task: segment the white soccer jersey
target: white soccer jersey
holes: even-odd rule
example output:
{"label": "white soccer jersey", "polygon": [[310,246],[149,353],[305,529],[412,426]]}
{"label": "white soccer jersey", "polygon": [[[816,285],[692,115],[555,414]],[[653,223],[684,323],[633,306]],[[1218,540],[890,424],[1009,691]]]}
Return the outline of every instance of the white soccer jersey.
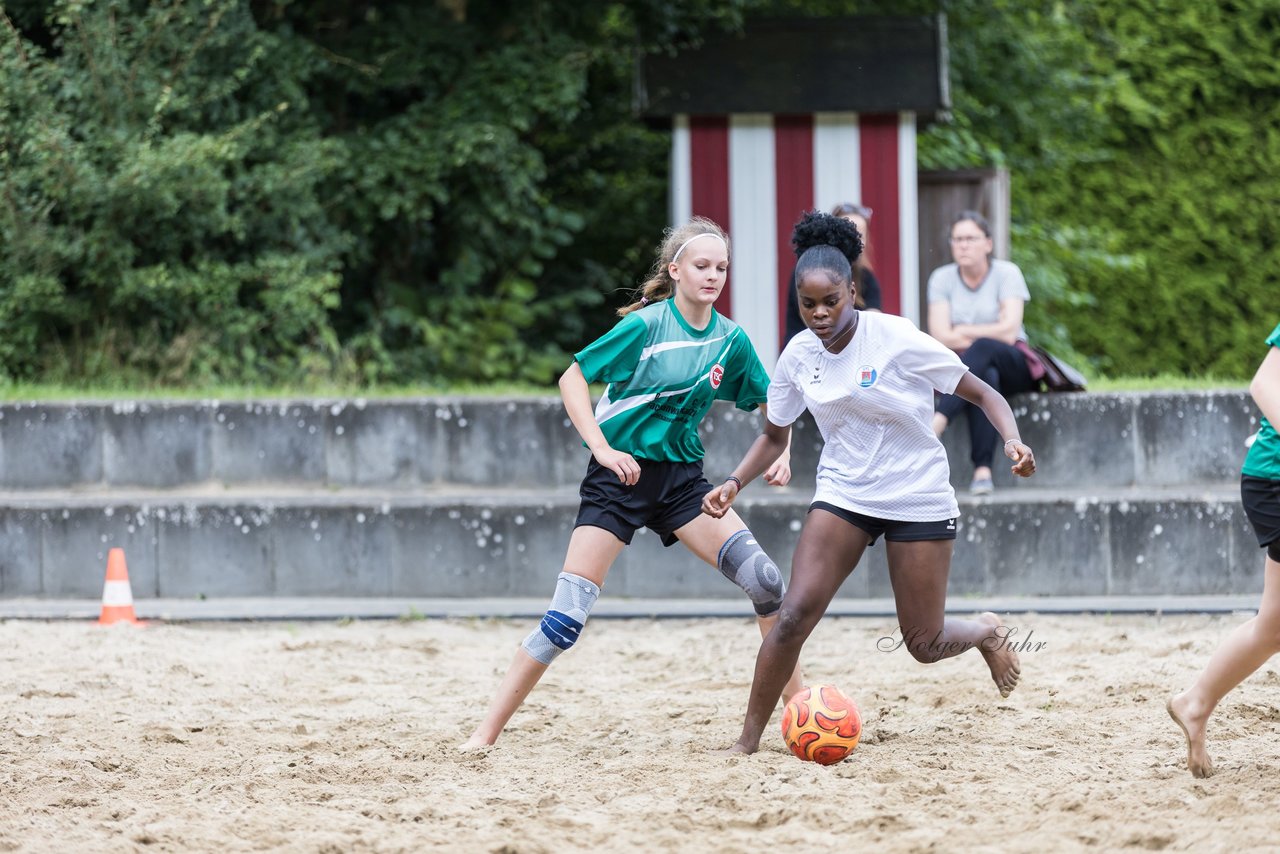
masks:
{"label": "white soccer jersey", "polygon": [[840,354],[828,353],[817,335],[806,329],[791,340],[779,358],[769,389],[767,418],[778,427],[792,424],[806,408],[811,412],[825,442],[818,469],[814,499],[869,516],[900,521],[936,521],[958,517],[959,510],[950,481],[946,452],[931,428],[934,389],[952,394],[967,368],[953,352],[902,317],[862,311],[854,337]]}

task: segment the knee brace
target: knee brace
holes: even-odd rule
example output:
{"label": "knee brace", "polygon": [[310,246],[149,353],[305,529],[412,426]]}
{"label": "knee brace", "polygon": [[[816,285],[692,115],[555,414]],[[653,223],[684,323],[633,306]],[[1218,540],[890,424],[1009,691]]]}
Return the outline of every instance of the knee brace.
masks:
{"label": "knee brace", "polygon": [[1280,539],[1277,539],[1268,544],[1267,551],[1268,556],[1275,562],[1280,563]]}
{"label": "knee brace", "polygon": [[558,577],[552,603],[538,626],[522,641],[522,646],[535,660],[548,665],[562,652],[572,647],[577,640],[600,593],[600,588],[592,582],[579,576],[562,572]]}
{"label": "knee brace", "polygon": [[758,615],[766,616],[779,611],[785,591],[785,585],[780,570],[759,545],[749,530],[744,529],[731,536],[720,550],[717,563],[720,572],[744,590],[751,600]]}

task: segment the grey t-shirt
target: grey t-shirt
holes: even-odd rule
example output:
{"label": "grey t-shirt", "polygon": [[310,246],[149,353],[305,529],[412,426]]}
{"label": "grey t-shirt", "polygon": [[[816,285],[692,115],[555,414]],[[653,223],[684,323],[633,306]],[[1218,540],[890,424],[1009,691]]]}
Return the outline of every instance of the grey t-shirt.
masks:
{"label": "grey t-shirt", "polygon": [[[1006,299],[1019,298],[1026,302],[1031,299],[1024,276],[1015,263],[993,258],[988,275],[975,290],[965,284],[955,263],[945,265],[934,270],[927,281],[928,303],[949,302],[951,307],[952,324],[988,324],[998,322],[1000,302]],[[1025,328],[1020,328],[1018,338],[1026,340]]]}

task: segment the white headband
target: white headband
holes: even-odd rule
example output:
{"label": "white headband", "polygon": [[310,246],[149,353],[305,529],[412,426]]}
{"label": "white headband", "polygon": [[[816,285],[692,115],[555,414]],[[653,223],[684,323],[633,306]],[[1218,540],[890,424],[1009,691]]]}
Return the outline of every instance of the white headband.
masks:
{"label": "white headband", "polygon": [[672,259],[672,263],[676,262],[684,250],[694,241],[702,237],[714,237],[724,242],[724,238],[713,232],[701,232],[690,238],[683,243],[676,252]]}

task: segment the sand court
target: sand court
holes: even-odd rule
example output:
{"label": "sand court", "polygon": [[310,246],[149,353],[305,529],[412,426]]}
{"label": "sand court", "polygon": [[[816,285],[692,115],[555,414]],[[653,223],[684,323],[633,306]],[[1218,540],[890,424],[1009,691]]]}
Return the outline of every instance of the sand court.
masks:
{"label": "sand court", "polygon": [[863,741],[849,760],[824,769],[786,754],[774,716],[757,756],[727,758],[711,755],[737,736],[759,638],[749,619],[594,620],[579,647],[560,658],[496,746],[473,756],[457,754],[529,625],[528,621],[434,620],[303,623],[154,624],[142,630],[68,622],[6,621],[0,627],[6,702],[0,743],[0,850],[357,851],[820,850],[835,846],[888,851],[943,850],[1240,849],[1273,844],[1280,785],[1280,663],[1269,663],[1225,700],[1208,733],[1217,776],[1197,781],[1187,773],[1182,738],[1163,710],[1166,697],[1189,684],[1219,641],[1244,616],[1009,616],[1024,643],[1022,684],[1002,701],[976,652],[926,667],[902,650],[879,652],[896,628],[891,618],[832,618],[821,623],[804,652],[808,680],[834,682],[859,703],[865,722]]}

